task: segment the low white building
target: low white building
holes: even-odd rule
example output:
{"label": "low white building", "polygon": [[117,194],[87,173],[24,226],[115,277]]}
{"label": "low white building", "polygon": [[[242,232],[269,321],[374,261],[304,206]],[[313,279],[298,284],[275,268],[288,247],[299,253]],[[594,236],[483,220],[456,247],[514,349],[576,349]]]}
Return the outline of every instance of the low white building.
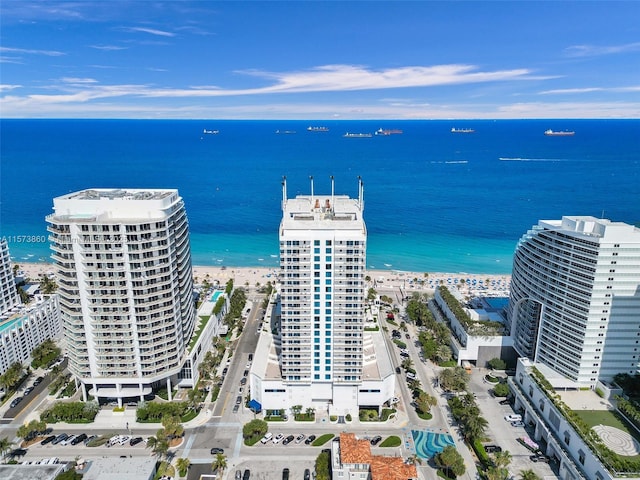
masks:
{"label": "low white building", "polygon": [[[533,426],[534,430],[533,439],[544,453],[559,463],[559,478],[566,480],[584,479],[593,480],[613,480],[618,478],[639,480],[638,472],[614,472],[603,464],[594,450],[587,443],[552,400],[550,395],[560,398],[559,392],[563,390],[573,390],[575,394],[595,395],[590,391],[580,391],[578,383],[560,375],[545,365],[532,362],[526,357],[518,358],[516,375],[509,378],[509,385],[515,397],[514,410],[522,415],[524,424]],[[551,387],[552,391],[546,392],[541,386],[544,382]],[[622,437],[613,440],[618,443]]]}
{"label": "low white building", "polygon": [[32,303],[28,305],[19,305],[6,312],[0,320],[0,374],[6,372],[10,365],[16,362],[22,363],[30,362],[32,350],[47,339],[55,339],[61,337],[62,329],[58,295],[37,295]]}

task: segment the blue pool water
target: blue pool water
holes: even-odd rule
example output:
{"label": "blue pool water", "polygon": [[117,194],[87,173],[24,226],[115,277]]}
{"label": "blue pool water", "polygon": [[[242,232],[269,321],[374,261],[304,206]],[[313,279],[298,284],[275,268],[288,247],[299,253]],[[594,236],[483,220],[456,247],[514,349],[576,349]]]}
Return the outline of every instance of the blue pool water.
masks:
{"label": "blue pool water", "polygon": [[508,297],[488,297],[484,299],[488,305],[492,308],[496,309],[500,309],[504,308],[508,305],[509,299]]}
{"label": "blue pool water", "polygon": [[439,453],[447,446],[455,446],[452,436],[448,434],[438,433],[428,431],[412,430],[412,436],[414,441],[416,454],[419,458],[428,459]]}
{"label": "blue pool water", "polygon": [[4,331],[13,327],[16,323],[24,321],[24,317],[19,317],[1,324],[0,325],[0,333],[4,332]]}
{"label": "blue pool water", "polygon": [[215,303],[220,295],[224,292],[220,290],[215,290],[211,297],[211,302]]}

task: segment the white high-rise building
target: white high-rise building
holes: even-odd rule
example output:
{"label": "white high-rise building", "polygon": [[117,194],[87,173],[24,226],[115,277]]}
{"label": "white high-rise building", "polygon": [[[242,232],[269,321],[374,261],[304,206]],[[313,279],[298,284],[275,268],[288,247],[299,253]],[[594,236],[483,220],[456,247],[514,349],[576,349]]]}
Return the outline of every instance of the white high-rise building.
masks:
{"label": "white high-rise building", "polygon": [[189,358],[188,346],[194,329],[195,311],[188,225],[184,202],[176,190],[153,190],[89,189],[54,198],[54,213],[48,217],[52,257],[56,265],[64,333],[70,370],[81,383],[84,396],[88,393],[95,397],[122,399],[129,397],[140,398],[151,392],[153,386],[166,386],[169,393],[182,376],[190,373],[181,371]]}
{"label": "white high-rise building", "polygon": [[20,298],[18,294],[11,266],[8,244],[5,238],[0,238],[0,313],[7,311],[20,304]]}
{"label": "white high-rise building", "polygon": [[609,380],[617,373],[640,374],[640,229],[628,224],[585,216],[568,216],[558,220],[544,220],[522,237],[515,252],[512,276],[509,315],[514,345],[519,354],[546,365],[579,385],[594,386],[599,379]]}
{"label": "white high-rise building", "polygon": [[364,331],[366,290],[365,279],[367,233],[363,217],[363,187],[359,183],[359,197],[355,199],[333,193],[333,181],[330,195],[314,195],[312,179],[311,194],[288,199],[286,195],[286,180],[283,186],[283,215],[279,230],[280,252],[280,323],[275,326],[278,333],[272,350],[269,337],[259,345],[255,355],[279,360],[279,369],[268,364],[254,366],[252,372],[258,381],[252,381],[252,396],[268,409],[287,408],[293,405],[317,408],[328,408],[337,414],[356,413],[359,405],[380,406],[393,396],[394,374],[382,337]]}

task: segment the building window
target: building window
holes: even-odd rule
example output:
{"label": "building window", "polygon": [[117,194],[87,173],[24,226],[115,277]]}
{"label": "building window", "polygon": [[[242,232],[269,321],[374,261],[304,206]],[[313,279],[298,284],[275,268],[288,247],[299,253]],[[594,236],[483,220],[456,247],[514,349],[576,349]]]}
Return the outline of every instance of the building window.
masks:
{"label": "building window", "polygon": [[564,441],[566,445],[569,445],[570,443],[570,433],[567,431],[565,431],[564,434]]}
{"label": "building window", "polygon": [[579,462],[583,465],[584,465],[585,459],[585,455],[584,451],[580,450],[579,451]]}

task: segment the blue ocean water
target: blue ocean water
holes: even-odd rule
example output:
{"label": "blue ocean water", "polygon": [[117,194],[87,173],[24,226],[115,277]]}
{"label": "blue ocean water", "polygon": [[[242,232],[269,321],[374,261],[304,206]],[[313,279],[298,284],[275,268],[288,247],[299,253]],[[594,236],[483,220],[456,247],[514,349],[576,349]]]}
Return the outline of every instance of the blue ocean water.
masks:
{"label": "blue ocean water", "polygon": [[[636,224],[640,223],[640,120],[398,121],[331,121],[15,120],[0,119],[1,186],[0,227],[10,242],[11,255],[18,261],[35,261],[49,258],[45,217],[52,212],[52,198],[75,190],[100,187],[141,188],[177,188],[184,199],[190,223],[193,260],[197,265],[270,266],[278,265],[278,227],[281,216],[282,176],[287,176],[288,196],[310,193],[310,174],[314,177],[315,194],[330,194],[330,175],[335,176],[335,193],[357,196],[359,175],[364,181],[369,267],[380,269],[510,274],[513,251],[520,236],[541,219],[555,219],[565,215],[592,215]],[[370,133],[380,128],[403,129],[403,135],[344,138],[344,132]],[[548,137],[542,134],[547,129],[577,131],[574,137]],[[308,125],[328,126],[329,132],[307,132]],[[472,134],[451,133],[451,127],[476,129]],[[203,130],[220,130],[218,135],[204,135]],[[297,133],[276,134],[277,130]]]}

